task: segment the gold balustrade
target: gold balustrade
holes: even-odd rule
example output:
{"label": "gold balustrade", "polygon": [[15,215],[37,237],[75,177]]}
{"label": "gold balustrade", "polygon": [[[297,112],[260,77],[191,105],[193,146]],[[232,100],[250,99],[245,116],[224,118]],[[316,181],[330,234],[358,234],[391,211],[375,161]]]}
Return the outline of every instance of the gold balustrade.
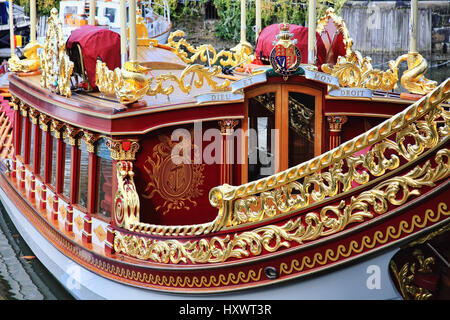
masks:
{"label": "gold balustrade", "polygon": [[[439,106],[450,98],[450,78],[438,87],[403,111],[368,131],[315,158],[269,177],[238,186],[222,185],[210,190],[209,197],[211,205],[218,209],[218,216],[212,221],[204,224],[167,226],[136,222],[130,223],[128,230],[145,235],[170,236],[187,236],[204,235],[242,224],[261,221],[282,214],[303,210],[314,203],[350,190],[353,182],[363,185],[378,177],[399,167],[401,157],[407,162],[415,160],[429,149],[434,148],[448,140],[450,133],[450,113]],[[352,199],[350,204],[341,203],[336,207],[323,207],[320,213],[309,213],[305,216],[309,224],[321,221],[331,227],[326,233],[336,232],[352,222],[360,221],[372,215],[369,211],[369,206],[374,206],[373,211],[380,214],[386,210],[388,202],[397,206],[420,191],[411,188],[419,188],[426,185],[430,186],[449,175],[449,150],[443,149],[437,153],[433,168],[429,163],[416,168],[404,176],[392,178],[386,182],[381,182],[370,190]],[[283,227],[292,231],[302,227],[299,221],[290,221]],[[339,221],[331,219],[326,221],[326,212],[333,212],[340,216]],[[309,239],[325,234],[315,231],[308,236],[304,235],[302,240]],[[353,154],[372,145],[371,150],[363,155],[355,156]],[[400,189],[407,193],[399,200],[394,197]],[[265,230],[281,228],[278,226],[268,226]],[[404,141],[408,136],[409,144]]]}
{"label": "gold balustrade", "polygon": [[[382,175],[399,167],[401,157],[408,162],[417,158],[427,149],[433,148],[449,137],[450,114],[439,105],[450,98],[450,77],[433,91],[403,111],[368,131],[313,159],[266,178],[255,181],[239,186],[220,186],[212,189],[209,195],[211,204],[219,209],[219,215],[225,223],[222,227],[263,220],[281,213],[287,213],[300,210],[307,207],[313,203],[349,190],[354,182],[361,185],[368,183],[372,176],[377,177]],[[370,146],[371,150],[355,157],[355,153]],[[438,127],[437,118],[444,119],[443,126]]]}

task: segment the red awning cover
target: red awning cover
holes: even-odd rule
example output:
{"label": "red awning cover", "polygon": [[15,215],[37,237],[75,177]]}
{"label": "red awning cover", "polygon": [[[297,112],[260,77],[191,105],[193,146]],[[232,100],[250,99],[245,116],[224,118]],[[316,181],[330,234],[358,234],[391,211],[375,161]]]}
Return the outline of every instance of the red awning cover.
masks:
{"label": "red awning cover", "polygon": [[[268,63],[271,52],[274,46],[272,42],[277,41],[276,37],[280,32],[280,24],[274,24],[264,28],[259,35],[255,50],[255,56],[256,60],[260,60],[264,63]],[[297,39],[296,45],[301,54],[301,64],[307,64],[308,58],[308,28],[297,25],[291,24],[289,30],[290,33],[294,34],[293,39]],[[326,49],[321,37],[318,33],[316,33],[317,53],[316,66],[319,67],[326,62]],[[260,61],[255,61],[256,63]]]}
{"label": "red awning cover", "polygon": [[73,30],[66,43],[66,48],[71,49],[78,43],[80,45],[83,56],[83,61],[89,82],[92,88],[96,89],[95,80],[95,73],[97,57],[100,57],[103,62],[105,62],[109,69],[112,70],[117,67],[121,67],[120,46],[120,35],[113,31],[100,27],[89,25],[85,25]]}

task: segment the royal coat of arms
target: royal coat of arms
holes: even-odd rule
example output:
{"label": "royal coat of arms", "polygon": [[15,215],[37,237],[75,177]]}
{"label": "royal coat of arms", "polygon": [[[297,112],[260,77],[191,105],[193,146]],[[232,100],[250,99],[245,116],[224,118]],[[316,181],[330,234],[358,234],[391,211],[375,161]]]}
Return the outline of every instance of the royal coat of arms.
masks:
{"label": "royal coat of arms", "polygon": [[288,76],[296,72],[300,65],[301,61],[301,55],[300,51],[295,44],[296,44],[297,40],[292,38],[293,34],[289,33],[289,24],[284,24],[280,24],[280,33],[277,37],[278,41],[274,41],[274,47],[271,52],[270,57],[270,61],[273,68],[276,73],[283,75],[284,80],[287,80]]}

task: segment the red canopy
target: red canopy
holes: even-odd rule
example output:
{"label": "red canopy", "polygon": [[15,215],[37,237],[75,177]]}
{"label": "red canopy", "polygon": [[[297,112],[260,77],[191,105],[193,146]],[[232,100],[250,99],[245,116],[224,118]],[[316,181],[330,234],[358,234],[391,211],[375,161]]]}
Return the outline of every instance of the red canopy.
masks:
{"label": "red canopy", "polygon": [[[255,50],[255,58],[264,62],[269,61],[270,54],[274,46],[272,41],[277,41],[276,37],[280,32],[280,24],[274,24],[264,28],[259,35]],[[290,33],[294,34],[293,39],[297,39],[296,45],[301,54],[301,64],[307,64],[308,58],[308,28],[297,25],[291,24],[289,30]],[[317,53],[316,66],[320,67],[326,60],[326,49],[321,37],[318,33],[316,33]]]}
{"label": "red canopy", "polygon": [[71,49],[78,43],[80,45],[83,56],[83,61],[88,79],[89,83],[92,88],[96,89],[95,80],[95,73],[97,57],[100,57],[103,62],[105,62],[109,69],[112,70],[117,67],[121,67],[120,46],[120,35],[113,31],[100,27],[89,25],[85,25],[73,30],[66,43],[66,48]]}

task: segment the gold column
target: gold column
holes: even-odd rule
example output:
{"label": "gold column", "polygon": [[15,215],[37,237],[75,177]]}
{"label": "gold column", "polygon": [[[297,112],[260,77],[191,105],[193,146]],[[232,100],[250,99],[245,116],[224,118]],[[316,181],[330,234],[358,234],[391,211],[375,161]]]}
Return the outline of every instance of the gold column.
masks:
{"label": "gold column", "polygon": [[315,65],[316,58],[315,53],[316,31],[316,0],[309,0],[308,9],[308,64],[313,65]]}
{"label": "gold column", "polygon": [[129,41],[130,51],[130,55],[129,60],[132,61],[137,61],[137,43],[136,22],[136,0],[129,0],[129,28],[130,32],[129,33],[130,37]]}
{"label": "gold column", "polygon": [[36,0],[30,0],[30,41],[28,42],[35,42],[36,40]]}
{"label": "gold column", "polygon": [[124,64],[127,60],[127,31],[126,10],[126,0],[120,0],[120,25],[121,45],[121,57],[122,67]]}
{"label": "gold column", "polygon": [[14,40],[14,33],[13,14],[13,1],[11,0],[9,0],[9,16],[10,34],[10,43],[11,53],[11,57],[14,56],[15,43]]}
{"label": "gold column", "polygon": [[417,23],[418,15],[418,0],[411,0],[410,24],[409,29],[410,27],[410,42],[409,51],[410,53],[414,53],[418,52],[417,49],[417,37],[418,31],[417,27],[418,27]]}
{"label": "gold column", "polygon": [[96,5],[96,1],[94,0],[90,0],[89,3],[89,24],[91,25],[95,25],[95,17]]}

